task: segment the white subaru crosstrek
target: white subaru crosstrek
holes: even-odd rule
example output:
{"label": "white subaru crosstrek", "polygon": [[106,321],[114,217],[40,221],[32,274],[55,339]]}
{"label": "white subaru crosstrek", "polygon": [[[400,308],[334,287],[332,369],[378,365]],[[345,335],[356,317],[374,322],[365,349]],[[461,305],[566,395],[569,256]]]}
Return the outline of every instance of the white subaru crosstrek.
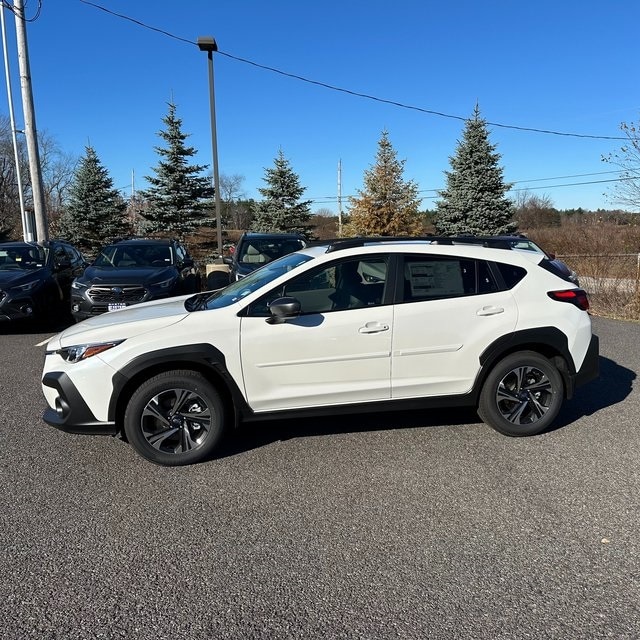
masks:
{"label": "white subaru crosstrek", "polygon": [[43,419],[57,428],[74,433],[124,435],[140,454],[154,463],[169,465],[191,464],[212,455],[225,428],[244,421],[420,407],[477,406],[481,419],[496,430],[510,436],[534,435],[548,428],[575,387],[598,376],[598,339],[592,333],[586,292],[559,276],[552,263],[541,254],[423,239],[357,238],[310,246],[270,263],[222,290],[140,304],[92,318],[64,330],[48,342],[42,385],[48,406]]}

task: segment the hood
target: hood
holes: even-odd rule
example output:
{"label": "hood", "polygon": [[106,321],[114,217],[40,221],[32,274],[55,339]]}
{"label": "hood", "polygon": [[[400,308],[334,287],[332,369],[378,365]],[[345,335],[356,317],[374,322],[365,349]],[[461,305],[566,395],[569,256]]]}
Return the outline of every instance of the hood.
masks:
{"label": "hood", "polygon": [[53,350],[72,345],[123,339],[149,332],[182,321],[188,314],[183,303],[189,296],[181,296],[173,298],[134,305],[121,310],[106,313],[93,317],[71,326],[52,338],[49,342],[48,350]]}
{"label": "hood", "polygon": [[28,270],[0,270],[0,288],[5,289],[11,287],[16,286],[39,279],[41,280],[46,277],[46,271],[43,267],[38,269]]}
{"label": "hood", "polygon": [[175,267],[170,266],[161,268],[155,267],[130,267],[132,268],[99,267],[91,266],[86,268],[83,275],[79,280],[88,285],[140,285],[147,286],[173,278],[177,275]]}

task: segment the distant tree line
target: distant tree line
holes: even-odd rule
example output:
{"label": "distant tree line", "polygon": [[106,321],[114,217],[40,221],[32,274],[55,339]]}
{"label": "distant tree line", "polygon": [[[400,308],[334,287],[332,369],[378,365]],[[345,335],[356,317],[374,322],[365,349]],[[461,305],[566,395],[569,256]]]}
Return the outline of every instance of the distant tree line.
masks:
{"label": "distant tree line", "polygon": [[[192,163],[197,151],[189,145],[174,103],[170,103],[158,135],[162,143],[154,148],[160,159],[147,179],[148,188],[126,200],[117,189],[93,146],[87,145],[83,156],[77,160],[63,154],[48,134],[39,135],[46,205],[53,235],[62,235],[92,255],[103,243],[129,235],[152,234],[171,235],[183,240],[194,235],[214,237],[216,220],[214,193],[211,176],[204,173],[209,167]],[[447,184],[438,194],[434,210],[422,210],[417,183],[404,178],[405,160],[399,160],[386,130],[382,131],[373,165],[363,173],[363,187],[350,199],[342,224],[342,235],[418,235],[431,232],[439,234],[497,234],[557,225],[564,219],[588,213],[581,209],[558,211],[549,197],[518,190],[514,200],[507,197],[512,185],[504,181],[501,157],[490,140],[487,125],[477,105],[465,125],[445,176]],[[328,211],[311,212],[312,201],[303,199],[306,190],[281,148],[271,167],[265,168],[264,186],[258,189],[262,199],[248,199],[243,191],[243,175],[220,175],[221,226],[227,230],[296,231],[313,238],[338,235],[337,218]],[[0,240],[21,236],[19,197],[9,119],[0,115]],[[627,206],[640,207],[640,150],[635,125],[621,125],[630,142],[605,160],[619,165],[626,173],[618,194]],[[31,190],[24,143],[19,141],[23,196],[29,208]],[[616,217],[622,225],[637,220],[630,214],[613,211],[599,214]]]}

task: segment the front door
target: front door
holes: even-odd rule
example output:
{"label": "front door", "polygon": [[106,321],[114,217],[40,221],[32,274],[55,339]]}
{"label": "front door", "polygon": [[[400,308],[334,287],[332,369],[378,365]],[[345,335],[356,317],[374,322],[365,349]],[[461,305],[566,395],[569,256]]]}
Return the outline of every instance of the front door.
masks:
{"label": "front door", "polygon": [[[393,306],[382,304],[387,262],[384,258],[369,260],[344,260],[303,274],[282,288],[272,292],[250,308],[248,316],[241,319],[240,346],[246,397],[253,411],[268,411],[385,400],[390,398],[390,373]],[[302,304],[302,315],[279,324],[268,324],[265,319],[268,302],[283,295],[297,298]],[[374,270],[375,276],[366,275]]]}

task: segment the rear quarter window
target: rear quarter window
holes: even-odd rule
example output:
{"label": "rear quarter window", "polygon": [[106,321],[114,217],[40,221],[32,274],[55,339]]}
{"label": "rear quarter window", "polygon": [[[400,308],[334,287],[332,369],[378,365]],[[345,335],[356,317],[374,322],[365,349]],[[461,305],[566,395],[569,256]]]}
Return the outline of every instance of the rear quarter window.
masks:
{"label": "rear quarter window", "polygon": [[526,276],[527,272],[524,268],[518,266],[501,263],[495,263],[496,268],[498,269],[506,285],[507,289],[512,289],[517,284]]}

